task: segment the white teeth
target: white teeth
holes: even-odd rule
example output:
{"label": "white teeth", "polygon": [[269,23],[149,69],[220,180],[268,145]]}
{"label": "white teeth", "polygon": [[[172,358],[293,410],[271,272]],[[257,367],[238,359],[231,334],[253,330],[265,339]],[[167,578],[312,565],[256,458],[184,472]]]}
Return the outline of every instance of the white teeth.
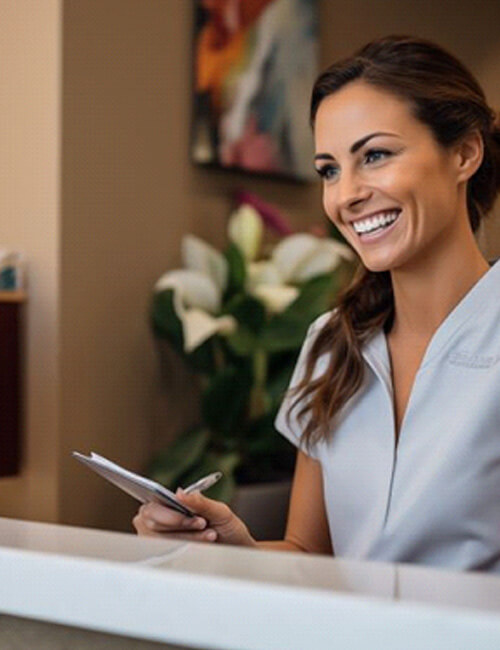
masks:
{"label": "white teeth", "polygon": [[399,214],[399,211],[394,211],[381,213],[375,216],[362,220],[357,221],[352,224],[356,232],[360,234],[374,231],[394,222],[397,218]]}

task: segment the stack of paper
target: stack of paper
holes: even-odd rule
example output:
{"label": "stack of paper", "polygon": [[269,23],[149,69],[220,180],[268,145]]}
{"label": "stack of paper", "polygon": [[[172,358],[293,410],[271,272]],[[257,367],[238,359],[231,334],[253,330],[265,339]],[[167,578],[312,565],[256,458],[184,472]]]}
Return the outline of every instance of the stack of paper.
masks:
{"label": "stack of paper", "polygon": [[175,494],[160,484],[150,479],[140,476],[93,452],[88,456],[75,451],[71,454],[78,460],[89,467],[94,471],[142,503],[151,502],[156,502],[169,507],[188,516],[194,516],[194,513],[177,499]]}

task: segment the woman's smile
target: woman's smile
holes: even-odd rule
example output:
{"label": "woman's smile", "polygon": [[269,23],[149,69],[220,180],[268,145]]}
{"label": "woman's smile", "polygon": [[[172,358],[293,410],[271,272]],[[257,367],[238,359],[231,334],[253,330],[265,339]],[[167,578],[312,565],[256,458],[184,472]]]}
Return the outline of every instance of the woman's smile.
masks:
{"label": "woman's smile", "polygon": [[362,217],[351,222],[351,225],[361,241],[369,242],[378,240],[382,237],[391,232],[395,225],[401,213],[401,209],[390,209],[377,212],[370,216]]}

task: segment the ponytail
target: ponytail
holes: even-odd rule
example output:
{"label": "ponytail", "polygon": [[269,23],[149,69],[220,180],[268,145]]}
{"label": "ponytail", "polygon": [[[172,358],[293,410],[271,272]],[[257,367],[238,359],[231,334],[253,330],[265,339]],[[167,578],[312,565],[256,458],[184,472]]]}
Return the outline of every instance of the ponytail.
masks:
{"label": "ponytail", "polygon": [[[287,415],[298,406],[297,416],[299,420],[308,412],[309,416],[301,440],[308,446],[327,435],[334,417],[343,406],[360,388],[364,378],[364,361],[360,349],[381,327],[390,328],[393,319],[394,303],[390,272],[372,272],[360,266],[351,285],[340,297],[337,307],[312,344],[306,363],[305,372],[300,382],[293,390],[292,396],[296,396]],[[324,353],[330,356],[328,367],[322,375],[312,379],[317,361]]]}

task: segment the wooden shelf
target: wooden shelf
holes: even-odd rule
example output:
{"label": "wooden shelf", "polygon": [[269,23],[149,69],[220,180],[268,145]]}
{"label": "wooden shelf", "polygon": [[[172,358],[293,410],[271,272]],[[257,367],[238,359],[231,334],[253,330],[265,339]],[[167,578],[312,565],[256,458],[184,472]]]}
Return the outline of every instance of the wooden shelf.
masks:
{"label": "wooden shelf", "polygon": [[21,302],[25,302],[27,297],[26,292],[22,291],[16,291],[0,291],[0,302],[15,302],[19,303]]}

